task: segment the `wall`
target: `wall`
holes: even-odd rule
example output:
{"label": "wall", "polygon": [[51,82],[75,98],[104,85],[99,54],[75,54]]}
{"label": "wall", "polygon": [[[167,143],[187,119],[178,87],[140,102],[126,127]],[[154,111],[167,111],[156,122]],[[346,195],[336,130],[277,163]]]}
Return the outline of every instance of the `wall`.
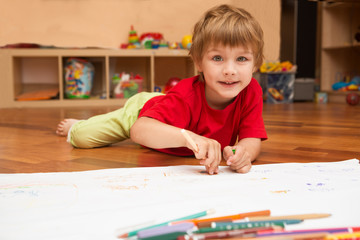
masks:
{"label": "wall", "polygon": [[161,32],[168,41],[180,41],[183,36],[191,33],[192,27],[202,13],[212,6],[222,3],[229,3],[246,9],[257,18],[263,28],[265,35],[265,56],[267,60],[275,60],[279,58],[280,46],[280,0],[158,0],[25,0],[0,0],[0,46],[8,44],[22,42],[69,47],[86,47],[91,46],[116,48],[122,43],[127,42],[128,32],[132,24],[139,34],[146,32]]}

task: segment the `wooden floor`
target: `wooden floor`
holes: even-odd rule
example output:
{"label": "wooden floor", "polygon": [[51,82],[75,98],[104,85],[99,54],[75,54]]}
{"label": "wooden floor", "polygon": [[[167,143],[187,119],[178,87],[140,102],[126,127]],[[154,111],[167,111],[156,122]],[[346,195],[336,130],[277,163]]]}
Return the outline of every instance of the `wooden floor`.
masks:
{"label": "wooden floor", "polygon": [[[110,168],[180,165],[197,165],[198,161],[191,157],[178,157],[165,154],[141,147],[128,140],[109,147],[94,149],[73,149],[63,138],[56,135],[55,130],[59,121],[65,118],[87,118],[93,115],[107,112],[116,109],[116,107],[78,108],[56,108],[50,108],[0,109],[0,173],[19,173],[42,172],[77,171]],[[280,105],[264,104],[264,119],[269,139],[263,143],[261,154],[254,164],[292,162],[315,162],[338,161],[356,158],[360,159],[360,105],[352,106],[341,104],[296,103]]]}

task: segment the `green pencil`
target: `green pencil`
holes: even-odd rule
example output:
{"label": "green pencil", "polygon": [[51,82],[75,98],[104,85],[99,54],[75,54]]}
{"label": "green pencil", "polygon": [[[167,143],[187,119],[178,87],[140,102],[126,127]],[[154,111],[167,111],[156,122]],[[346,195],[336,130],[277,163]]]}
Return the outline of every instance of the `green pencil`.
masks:
{"label": "green pencil", "polygon": [[284,228],[285,224],[282,222],[277,222],[273,223],[269,222],[257,222],[259,223],[253,222],[241,222],[241,223],[234,225],[229,225],[219,226],[207,228],[201,228],[198,230],[193,232],[194,234],[199,233],[206,233],[211,232],[224,231],[242,229],[248,229],[253,228],[264,227],[279,226],[283,228]]}
{"label": "green pencil", "polygon": [[229,226],[242,226],[250,224],[258,225],[269,224],[291,224],[297,224],[302,222],[304,220],[296,219],[283,219],[279,220],[275,220],[261,221],[257,221],[239,222],[213,222],[211,226],[212,227]]}

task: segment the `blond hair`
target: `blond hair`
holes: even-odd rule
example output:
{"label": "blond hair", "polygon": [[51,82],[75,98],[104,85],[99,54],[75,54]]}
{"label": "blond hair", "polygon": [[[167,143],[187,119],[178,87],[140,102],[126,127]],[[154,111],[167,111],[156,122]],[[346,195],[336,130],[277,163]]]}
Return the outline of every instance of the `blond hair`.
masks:
{"label": "blond hair", "polygon": [[255,67],[259,68],[263,61],[263,48],[264,44],[263,39],[263,32],[260,25],[252,15],[243,9],[224,4],[224,5],[217,6],[207,11],[199,21],[194,25],[192,43],[189,53],[195,63],[200,63],[205,52],[210,45],[221,45],[233,47],[242,46],[252,50],[254,57],[254,63]]}

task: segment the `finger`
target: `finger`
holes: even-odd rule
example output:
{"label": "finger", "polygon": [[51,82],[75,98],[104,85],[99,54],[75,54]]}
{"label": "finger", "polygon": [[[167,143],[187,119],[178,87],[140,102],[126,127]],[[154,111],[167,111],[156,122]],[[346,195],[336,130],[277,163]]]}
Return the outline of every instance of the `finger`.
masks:
{"label": "finger", "polygon": [[248,165],[251,165],[251,161],[250,156],[246,151],[241,158],[241,159],[238,160],[231,164],[231,168],[236,171],[243,168]]}
{"label": "finger", "polygon": [[244,149],[240,147],[235,147],[237,148],[231,148],[231,154],[228,159],[226,163],[227,163],[227,165],[237,164],[235,163],[240,162],[243,157],[244,151]]}
{"label": "finger", "polygon": [[248,164],[236,170],[236,172],[241,173],[248,173],[250,170],[252,166],[251,164],[252,163]]}
{"label": "finger", "polygon": [[221,161],[222,157],[221,149],[221,145],[219,143],[215,142],[213,146],[209,152],[210,152],[211,156],[211,161],[209,170],[211,174],[219,172],[218,171],[218,167]]}
{"label": "finger", "polygon": [[232,147],[228,146],[226,146],[223,151],[223,155],[225,160],[227,161],[229,158],[230,157],[233,155],[232,151]]}

